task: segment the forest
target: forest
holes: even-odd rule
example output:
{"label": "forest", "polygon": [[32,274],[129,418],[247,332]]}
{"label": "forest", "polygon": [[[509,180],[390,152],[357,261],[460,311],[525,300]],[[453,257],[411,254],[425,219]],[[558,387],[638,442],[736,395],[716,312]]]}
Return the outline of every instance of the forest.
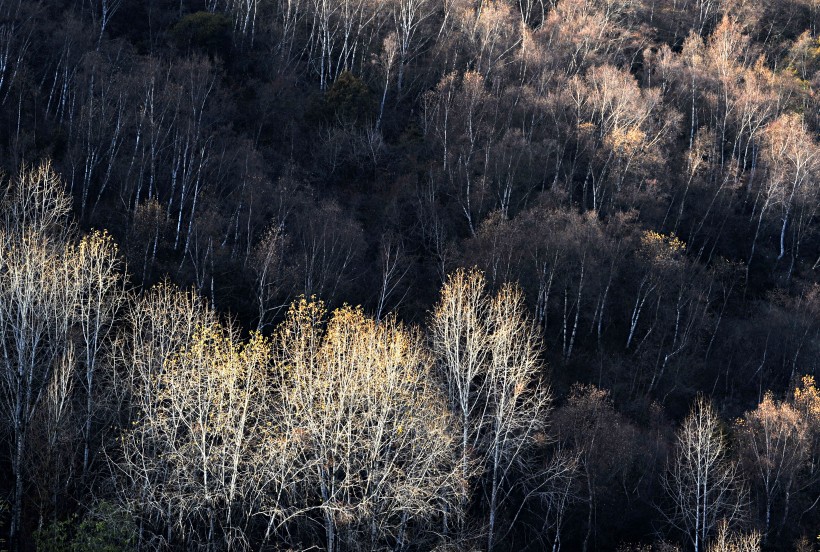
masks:
{"label": "forest", "polygon": [[0,549],[11,552],[252,551],[420,551],[815,552],[820,546],[820,0],[0,0],[0,474]]}

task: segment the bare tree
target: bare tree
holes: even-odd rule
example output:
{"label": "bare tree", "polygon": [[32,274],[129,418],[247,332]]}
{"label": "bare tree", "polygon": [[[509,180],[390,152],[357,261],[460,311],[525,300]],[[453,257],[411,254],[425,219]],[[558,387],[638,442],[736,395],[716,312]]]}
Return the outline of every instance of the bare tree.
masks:
{"label": "bare tree", "polygon": [[13,547],[18,545],[27,467],[24,463],[33,419],[49,386],[55,365],[59,363],[68,340],[68,329],[74,317],[74,293],[76,288],[69,277],[70,263],[65,250],[67,237],[66,225],[70,202],[62,191],[61,183],[47,163],[37,168],[25,169],[10,184],[2,203],[5,220],[0,232],[0,327],[2,353],[0,384],[0,404],[2,415],[10,430],[11,437],[9,441],[14,490],[11,506],[10,542]]}
{"label": "bare tree", "polygon": [[[25,168],[10,184],[2,202],[5,216],[0,233],[3,246],[0,255],[0,328],[3,334],[0,388],[2,413],[11,428],[11,461],[15,482],[15,496],[12,506],[12,542],[16,543],[23,506],[24,486],[32,480],[41,495],[41,517],[49,501],[56,516],[58,503],[73,480],[71,465],[76,461],[74,446],[81,448],[83,478],[88,475],[101,418],[99,380],[107,371],[112,342],[112,328],[119,309],[125,300],[117,248],[110,236],[96,231],[78,242],[69,215],[70,199],[63,193],[63,184],[46,162],[37,168]],[[30,461],[36,450],[43,458]],[[81,401],[85,402],[85,408],[77,408]]]}
{"label": "bare tree", "polygon": [[791,404],[775,401],[771,393],[767,393],[762,401],[754,411],[747,412],[743,419],[738,421],[738,435],[742,449],[742,459],[751,479],[762,492],[763,526],[763,539],[768,542],[771,535],[773,506],[782,500],[784,515],[779,525],[780,530],[786,522],[789,509],[789,502],[797,481],[798,472],[803,468],[809,451],[808,428],[802,416]]}
{"label": "bare tree", "polygon": [[113,340],[113,327],[127,299],[121,275],[122,269],[117,247],[110,235],[106,233],[95,232],[82,239],[77,248],[75,261],[69,265],[73,270],[70,275],[78,289],[76,304],[76,313],[81,336],[78,353],[84,372],[82,380],[85,394],[85,408],[83,430],[84,446],[82,468],[83,478],[88,475],[91,458],[95,428],[95,420],[99,414],[96,402],[98,394],[97,381],[100,365],[109,361]]}
{"label": "bare tree", "polygon": [[27,477],[33,488],[31,494],[36,497],[40,522],[58,520],[65,508],[65,496],[71,489],[75,464],[82,448],[82,420],[76,411],[75,396],[77,380],[77,363],[71,342],[56,364],[40,407],[36,411],[32,420],[28,437],[29,445],[26,452]]}
{"label": "bare tree", "polygon": [[455,201],[463,215],[471,234],[475,234],[481,216],[486,212],[489,181],[490,150],[495,139],[496,125],[500,116],[498,99],[485,88],[485,78],[478,72],[470,71],[463,74],[453,73],[444,76],[435,88],[424,95],[424,132],[436,141],[440,148],[442,177],[446,183],[450,195]]}
{"label": "bare tree", "polygon": [[[793,404],[801,416],[808,429],[809,445],[809,459],[804,464],[804,469],[801,475],[799,490],[805,492],[809,495],[820,496],[816,491],[820,485],[820,390],[817,386],[813,376],[805,375],[800,379],[800,385],[795,388],[793,395]],[[802,510],[801,515],[810,512],[820,504],[820,498],[815,498]],[[788,518],[787,511],[784,515],[784,519]]]}
{"label": "bare tree", "polygon": [[111,19],[116,13],[122,4],[122,0],[87,0],[90,8],[92,20],[95,26],[99,28],[96,44],[98,50],[106,29],[110,23]]}
{"label": "bare tree", "polygon": [[[459,271],[451,275],[442,289],[440,298],[429,326],[433,350],[438,360],[448,395],[449,406],[459,423],[459,468],[461,478],[466,482],[472,480],[475,469],[472,451],[477,449],[480,436],[482,409],[484,374],[488,357],[486,320],[488,309],[483,275],[478,272]],[[459,531],[464,531],[464,519],[457,519]],[[462,509],[466,509],[467,495],[463,499]]]}
{"label": "bare tree", "polygon": [[273,25],[277,31],[278,39],[273,47],[274,52],[280,60],[277,70],[285,70],[298,58],[306,54],[311,45],[303,45],[303,47],[297,52],[299,31],[305,18],[311,16],[308,0],[285,0],[275,3],[276,21]]}
{"label": "bare tree", "polygon": [[423,32],[423,27],[435,14],[436,4],[430,0],[394,0],[390,3],[395,32],[395,45],[397,52],[397,81],[396,86],[400,96],[405,86],[406,66],[417,56],[419,51],[430,39],[431,35]]}
{"label": "bare tree", "polygon": [[570,506],[579,500],[575,487],[579,468],[577,455],[570,451],[563,450],[559,445],[543,473],[546,484],[539,488],[536,496],[544,510],[540,537],[553,552],[560,552],[562,544],[562,534],[566,524]]}
{"label": "bare tree", "polygon": [[723,519],[732,528],[746,516],[747,494],[745,486],[738,472],[736,463],[728,457],[728,444],[719,420],[710,403],[705,398],[698,398],[677,434],[675,449],[667,472],[663,480],[664,489],[671,500],[671,508],[664,513],[670,524],[681,531],[697,552],[704,551],[708,541]]}
{"label": "bare tree", "polygon": [[544,368],[540,361],[540,345],[537,327],[527,313],[521,288],[505,284],[490,303],[488,345],[491,359],[487,375],[486,388],[489,410],[485,413],[487,428],[487,475],[490,482],[487,549],[492,550],[496,542],[507,535],[518,514],[513,516],[505,532],[496,531],[500,512],[515,511],[512,492],[516,476],[523,478],[525,491],[539,488],[544,482],[545,476],[538,458],[532,454],[539,444],[546,444],[545,432],[550,405],[550,397],[547,387],[541,383]]}
{"label": "bare tree", "polygon": [[760,552],[761,548],[761,535],[756,530],[749,533],[734,533],[730,531],[729,524],[726,520],[722,520],[719,524],[717,534],[709,544],[707,552]]}
{"label": "bare tree", "polygon": [[120,347],[121,370],[129,387],[133,409],[130,426],[122,437],[122,460],[118,469],[125,498],[140,513],[143,526],[158,523],[166,532],[164,536],[152,535],[168,543],[213,545],[221,541],[227,549],[244,549],[249,545],[245,531],[251,517],[262,512],[261,494],[266,490],[258,454],[265,434],[263,410],[267,402],[266,368],[270,357],[270,343],[256,334],[244,343],[234,328],[217,323],[214,314],[193,296],[162,284],[138,303],[130,315],[131,327]]}
{"label": "bare tree", "polygon": [[558,443],[558,451],[564,456],[575,460],[574,486],[568,491],[570,498],[586,503],[586,518],[582,550],[596,549],[595,537],[600,525],[595,523],[600,503],[612,503],[612,496],[621,492],[628,493],[621,483],[628,478],[628,471],[634,468],[642,451],[641,436],[635,427],[616,411],[609,393],[592,385],[574,384],[566,404],[554,412],[552,430]]}
{"label": "bare tree", "polygon": [[[28,3],[21,0],[3,0],[0,4],[0,17],[2,21],[0,28],[0,103],[5,104],[13,85],[17,79],[23,65],[31,43],[31,38],[35,28],[32,23],[34,19],[26,7]],[[29,4],[36,6],[36,2]]]}
{"label": "bare tree", "polygon": [[271,317],[283,307],[273,304],[282,290],[284,284],[282,270],[285,241],[284,233],[278,224],[274,224],[267,231],[255,249],[251,261],[251,269],[255,275],[255,299],[258,311],[258,318],[257,329],[261,332],[271,321]]}
{"label": "bare tree", "polygon": [[[407,285],[403,285],[410,268],[402,238],[392,233],[385,233],[382,237],[380,247],[381,284],[379,289],[378,298],[375,314],[376,319],[380,320],[388,310],[388,304],[392,303],[393,309],[397,308],[404,300],[408,292]],[[403,295],[395,297],[403,291]]]}
{"label": "bare tree", "polygon": [[382,52],[378,59],[384,73],[384,83],[383,92],[379,108],[379,112],[375,126],[375,130],[379,130],[381,123],[390,83],[391,72],[396,61],[396,57],[398,45],[397,37],[395,33],[391,33],[385,39],[383,43]]}
{"label": "bare tree", "polygon": [[139,431],[149,434],[155,446],[152,454],[141,459],[156,471],[167,470],[170,477],[158,491],[172,507],[172,517],[165,522],[175,526],[186,541],[211,544],[222,540],[227,549],[246,549],[248,545],[244,529],[259,507],[258,495],[265,487],[255,476],[259,473],[255,451],[260,443],[263,420],[258,411],[266,401],[265,371],[270,353],[270,347],[262,337],[255,336],[245,343],[240,342],[234,330],[218,325],[197,328],[188,348],[176,352],[166,359],[159,377],[157,392],[150,400],[155,401],[154,418],[141,420]]}
{"label": "bare tree", "polygon": [[591,70],[582,81],[578,76],[570,82],[572,98],[580,117],[579,139],[583,145],[583,153],[591,156],[583,182],[582,201],[591,198],[590,208],[594,210],[606,210],[627,182],[628,177],[640,174],[640,169],[651,164],[667,135],[676,126],[676,116],[667,113],[661,122],[655,118],[661,109],[660,94],[658,90],[640,88],[632,76],[609,65],[605,65]]}
{"label": "bare tree", "polygon": [[340,208],[336,202],[327,199],[316,208],[312,208],[299,217],[292,217],[292,223],[284,230],[291,237],[294,253],[289,258],[292,263],[291,275],[293,279],[293,291],[297,294],[320,297],[329,301],[334,300],[341,287],[357,275],[353,271],[354,261],[363,249],[362,233],[359,224]]}
{"label": "bare tree", "polygon": [[71,206],[70,199],[64,193],[62,183],[50,163],[47,162],[36,167],[23,167],[16,178],[12,180],[3,197],[3,231],[9,235],[20,236],[30,233],[59,241],[69,234],[68,216]]}
{"label": "bare tree", "polygon": [[[159,418],[158,389],[165,362],[175,354],[190,347],[197,328],[212,325],[215,321],[214,316],[194,294],[181,292],[169,284],[164,283],[154,287],[132,304],[125,317],[127,331],[123,333],[117,343],[115,360],[121,384],[114,388],[125,408],[126,431],[122,435],[120,444],[122,456],[110,453],[123,502],[131,507],[139,517],[140,545],[155,541],[169,543],[174,542],[174,513],[170,495],[165,495],[160,491],[172,481],[173,473],[164,465],[157,465],[159,448],[162,444],[151,430],[151,423],[162,423]],[[165,528],[165,534],[151,535],[150,527]]]}
{"label": "bare tree", "polygon": [[487,481],[488,506],[487,547],[491,548],[507,533],[497,534],[498,517],[502,509],[513,513],[507,528],[511,527],[523,505],[510,504],[515,480],[524,483],[525,496],[546,483],[542,464],[537,463],[531,455],[538,447],[538,435],[545,444],[545,431],[549,409],[549,395],[540,378],[543,368],[539,360],[539,343],[535,326],[526,314],[520,289],[505,285],[493,299],[486,294],[484,275],[478,271],[459,270],[450,276],[444,286],[430,325],[431,337],[445,383],[450,407],[459,422],[459,468],[464,481],[474,481],[474,474]]}
{"label": "bare tree", "polygon": [[380,1],[356,0],[311,0],[307,5],[312,17],[309,42],[309,57],[319,76],[320,89],[323,90],[344,71],[354,71],[362,60],[369,59],[369,52],[379,47],[377,40],[377,30],[384,22],[386,14],[384,10],[385,3]]}
{"label": "bare tree", "polygon": [[[770,208],[775,206],[780,207],[781,217],[778,260],[782,259],[786,251],[786,233],[790,223],[794,225],[795,211],[798,211],[796,234],[795,242],[798,246],[809,221],[817,209],[818,183],[815,179],[816,168],[820,162],[820,150],[808,134],[802,117],[795,115],[784,115],[769,125],[765,132],[764,157],[767,163],[769,171],[768,177],[760,190],[759,205],[755,206],[758,218],[750,256],[747,264],[751,264],[763,221]],[[801,207],[808,207],[811,214],[800,216],[802,210],[797,210]],[[799,201],[801,197],[812,198],[807,202]]]}
{"label": "bare tree", "polygon": [[98,53],[89,53],[84,57],[76,75],[73,103],[79,104],[76,112],[69,117],[69,134],[71,142],[69,161],[71,168],[70,189],[79,196],[80,220],[86,221],[89,214],[96,208],[114,176],[114,169],[119,159],[119,153],[124,143],[128,122],[129,88],[114,64]]}
{"label": "bare tree", "polygon": [[234,30],[241,36],[243,40],[247,38],[252,48],[256,33],[256,22],[259,9],[259,0],[226,0],[228,11],[234,15]]}
{"label": "bare tree", "polygon": [[[324,330],[324,306],[303,299],[294,304],[278,334],[278,348],[274,371],[282,397],[272,403],[272,419],[291,465],[285,467],[298,476],[287,478],[289,511],[284,516],[300,515],[301,523],[308,523],[314,515],[324,528],[324,548],[331,551],[364,547],[374,549],[387,545],[401,551],[411,542],[433,543],[438,539],[427,524],[457,507],[461,485],[455,463],[451,418],[431,372],[431,362],[419,332],[404,327],[391,318],[377,322],[364,316],[361,310],[347,307],[334,311]],[[269,460],[281,467],[281,452]]]}

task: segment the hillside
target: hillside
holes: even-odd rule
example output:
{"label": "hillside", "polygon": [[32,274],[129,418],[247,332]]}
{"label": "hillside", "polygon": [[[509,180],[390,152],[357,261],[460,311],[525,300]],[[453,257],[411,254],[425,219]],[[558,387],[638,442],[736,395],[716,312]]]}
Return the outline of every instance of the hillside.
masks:
{"label": "hillside", "polygon": [[800,0],[0,0],[0,243],[0,414],[3,431],[0,524],[10,550],[654,550],[814,550],[820,543],[820,91],[820,2]]}

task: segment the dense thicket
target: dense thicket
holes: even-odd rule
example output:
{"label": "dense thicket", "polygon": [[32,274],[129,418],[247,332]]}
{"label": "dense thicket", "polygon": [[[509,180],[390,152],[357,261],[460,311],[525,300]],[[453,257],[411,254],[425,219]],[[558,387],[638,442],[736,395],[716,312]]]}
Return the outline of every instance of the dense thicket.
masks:
{"label": "dense thicket", "polygon": [[820,370],[820,41],[816,0],[0,0],[0,168],[5,170],[0,228],[0,380],[6,529],[13,549],[154,549],[523,549],[616,549],[809,550],[820,528]]}

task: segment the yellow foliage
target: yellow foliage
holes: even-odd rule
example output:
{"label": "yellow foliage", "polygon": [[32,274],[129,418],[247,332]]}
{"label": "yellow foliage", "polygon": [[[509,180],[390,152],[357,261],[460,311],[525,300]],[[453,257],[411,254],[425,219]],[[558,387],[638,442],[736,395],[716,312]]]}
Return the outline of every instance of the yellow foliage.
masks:
{"label": "yellow foliage", "polygon": [[673,233],[669,235],[665,235],[651,230],[642,233],[641,238],[641,251],[654,262],[660,264],[665,264],[678,258],[686,252],[686,244]]}
{"label": "yellow foliage", "polygon": [[587,136],[593,134],[596,130],[596,126],[592,122],[586,121],[579,124],[578,129],[579,134],[583,136]]}
{"label": "yellow foliage", "polygon": [[794,392],[794,398],[795,406],[800,410],[811,420],[816,423],[820,423],[820,390],[817,389],[814,376],[806,375],[801,380],[802,386],[796,388]]}
{"label": "yellow foliage", "polygon": [[605,145],[614,150],[620,153],[630,155],[636,152],[642,148],[646,135],[638,126],[633,126],[626,129],[616,128],[609,133],[605,140]]}
{"label": "yellow foliage", "polygon": [[[327,319],[324,304],[303,298],[292,306],[278,334],[277,355],[274,365],[281,397],[272,403],[278,433],[283,438],[267,445],[280,457],[299,458],[305,468],[302,477],[315,494],[310,497],[331,513],[345,505],[344,525],[361,523],[378,503],[382,514],[431,500],[439,500],[438,491],[446,486],[451,473],[447,466],[452,439],[447,433],[448,417],[443,398],[430,377],[431,360],[423,345],[421,334],[389,317],[378,322],[365,315],[361,307],[344,306],[332,312]],[[335,479],[329,466],[351,475],[342,481]],[[319,490],[323,485],[333,488],[333,495],[322,497]]]}

